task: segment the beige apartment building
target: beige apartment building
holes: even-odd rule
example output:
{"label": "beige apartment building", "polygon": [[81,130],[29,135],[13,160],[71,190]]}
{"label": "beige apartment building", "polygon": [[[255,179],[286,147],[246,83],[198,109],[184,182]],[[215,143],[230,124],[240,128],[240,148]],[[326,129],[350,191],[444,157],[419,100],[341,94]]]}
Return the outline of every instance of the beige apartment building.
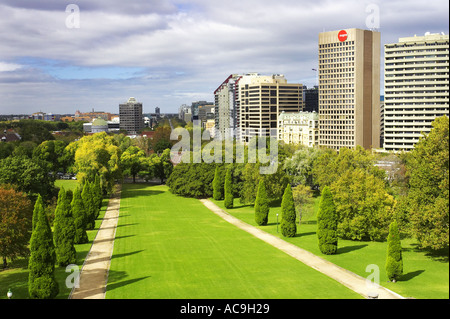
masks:
{"label": "beige apartment building", "polygon": [[243,142],[247,142],[254,136],[268,135],[272,133],[273,137],[277,139],[278,131],[278,115],[282,112],[297,112],[302,111],[304,107],[303,96],[303,85],[288,83],[284,75],[276,74],[267,76],[254,73],[249,73],[239,79],[236,85],[237,105],[236,104],[238,123],[237,138]]}
{"label": "beige apartment building", "polygon": [[431,124],[435,118],[449,114],[449,35],[427,33],[423,36],[417,36],[400,38],[399,43],[385,44],[385,77],[384,84],[385,88],[384,115],[384,149],[388,151],[408,151],[413,149],[423,132],[428,133],[431,129]]}
{"label": "beige apartment building", "polygon": [[353,148],[359,145],[367,149],[380,147],[380,32],[358,29],[346,29],[344,30],[319,33],[319,145],[338,150],[342,147]]}
{"label": "beige apartment building", "polygon": [[287,144],[292,144],[303,145],[308,147],[312,147],[319,144],[319,128],[318,124],[319,120],[318,113],[314,112],[306,112],[290,113],[282,112],[278,117],[278,140],[282,141]]}

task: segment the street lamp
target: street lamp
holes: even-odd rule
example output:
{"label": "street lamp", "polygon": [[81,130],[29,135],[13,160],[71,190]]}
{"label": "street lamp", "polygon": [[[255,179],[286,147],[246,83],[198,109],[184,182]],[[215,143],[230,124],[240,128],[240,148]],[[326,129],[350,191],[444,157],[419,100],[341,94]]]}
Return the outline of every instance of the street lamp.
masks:
{"label": "street lamp", "polygon": [[10,288],[9,289],[7,293],[8,300],[9,299],[11,299],[13,294]]}
{"label": "street lamp", "polygon": [[279,216],[278,212],[276,215],[277,219],[277,234],[278,232],[278,214]]}

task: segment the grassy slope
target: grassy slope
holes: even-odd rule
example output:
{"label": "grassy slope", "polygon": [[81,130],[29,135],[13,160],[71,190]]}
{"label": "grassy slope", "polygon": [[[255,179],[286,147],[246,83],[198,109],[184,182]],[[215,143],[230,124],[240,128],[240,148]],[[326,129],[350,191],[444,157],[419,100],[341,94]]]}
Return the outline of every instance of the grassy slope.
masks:
{"label": "grassy slope", "polygon": [[[346,240],[339,240],[337,254],[330,256],[322,255],[318,247],[316,232],[316,215],[320,198],[318,197],[313,205],[307,207],[309,219],[297,228],[297,236],[293,238],[285,238],[276,231],[276,213],[281,217],[281,207],[272,207],[269,216],[268,226],[258,227],[269,233],[276,235],[294,244],[357,274],[363,277],[368,277],[372,272],[366,272],[366,266],[373,264],[378,266],[380,271],[380,284],[406,297],[426,299],[449,299],[449,273],[448,252],[439,255],[417,249],[416,241],[412,239],[406,239],[402,240],[404,268],[404,274],[400,281],[393,283],[388,282],[385,272],[385,263],[387,242],[362,242]],[[247,223],[257,226],[254,220],[254,211],[253,206],[240,205],[236,198],[234,209],[225,209],[222,201],[213,201],[224,210]]]}
{"label": "grassy slope", "polygon": [[122,194],[120,214],[107,288],[106,298],[270,298],[360,298],[360,296],[329,278],[230,224],[213,214],[196,199],[183,198],[171,194],[165,186],[124,185]]}

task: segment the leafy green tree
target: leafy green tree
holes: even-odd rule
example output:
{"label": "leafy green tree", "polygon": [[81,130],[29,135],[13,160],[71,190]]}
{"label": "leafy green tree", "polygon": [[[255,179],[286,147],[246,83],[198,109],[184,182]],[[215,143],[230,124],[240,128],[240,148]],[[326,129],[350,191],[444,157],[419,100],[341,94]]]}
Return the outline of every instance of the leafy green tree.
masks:
{"label": "leafy green tree", "polygon": [[94,199],[92,195],[91,189],[89,181],[85,181],[81,195],[83,201],[84,207],[86,214],[87,219],[86,228],[87,230],[91,230],[95,228],[96,213],[98,209],[95,205]]}
{"label": "leafy green tree", "polygon": [[290,184],[288,184],[284,192],[281,205],[281,223],[280,221],[281,232],[284,237],[295,237],[297,229],[296,226],[296,215],[295,206],[293,198],[292,191]]}
{"label": "leafy green tree", "polygon": [[388,228],[394,214],[395,200],[388,192],[385,181],[373,175],[361,168],[347,170],[335,181],[330,186],[339,219],[338,228],[338,236],[342,238],[353,240],[374,240],[381,241],[386,239],[388,232]]}
{"label": "leafy green tree", "polygon": [[233,201],[234,201],[232,189],[232,169],[230,165],[227,169],[225,178],[224,187],[224,206],[227,208],[233,208]]}
{"label": "leafy green tree", "polygon": [[123,168],[124,173],[133,176],[133,183],[135,183],[136,176],[141,170],[143,166],[143,161],[145,157],[144,151],[139,148],[135,146],[130,146],[122,153],[121,157],[120,162]]}
{"label": "leafy green tree", "polygon": [[66,148],[66,152],[70,154],[74,154],[74,161],[73,168],[76,173],[79,180],[86,180],[93,181],[96,174],[99,174],[104,185],[105,190],[109,193],[111,193],[116,180],[122,178],[122,172],[120,163],[121,153],[116,141],[113,136],[109,136],[104,131],[93,135],[85,136],[81,139],[68,145]]}
{"label": "leafy green tree", "polygon": [[269,212],[270,208],[265,185],[265,180],[262,178],[259,182],[257,195],[256,198],[254,207],[255,211],[255,220],[257,224],[261,226],[263,225],[267,225]]}
{"label": "leafy green tree", "polygon": [[216,200],[222,200],[223,198],[223,180],[220,175],[219,166],[216,166],[215,171],[213,182],[213,198]]}
{"label": "leafy green tree", "polygon": [[446,115],[435,120],[432,124],[433,127],[427,135],[422,136],[409,155],[406,162],[407,172],[409,179],[409,189],[407,201],[409,208],[409,217],[411,224],[412,233],[418,240],[420,247],[435,249],[448,248],[449,244],[449,119]]}
{"label": "leafy green tree", "polygon": [[87,217],[86,212],[81,195],[80,187],[77,187],[74,191],[72,200],[71,205],[72,213],[74,220],[75,231],[74,242],[76,244],[83,244],[89,241],[86,231],[87,225]]}
{"label": "leafy green tree", "polygon": [[175,194],[186,197],[203,198],[211,197],[213,194],[212,185],[212,181],[214,177],[215,164],[201,163],[180,163],[174,167],[173,171],[166,183],[169,187],[170,191]]}
{"label": "leafy green tree", "polygon": [[338,240],[337,231],[338,220],[336,212],[336,209],[330,189],[326,185],[322,191],[317,218],[317,232],[319,247],[320,251],[324,254],[329,255],[337,253]]}
{"label": "leafy green tree", "polygon": [[402,250],[399,231],[398,230],[397,222],[395,220],[389,225],[388,246],[387,251],[386,266],[386,270],[387,276],[389,280],[395,282],[403,273],[403,267]]}
{"label": "leafy green tree", "polygon": [[31,222],[32,211],[33,207],[31,202],[23,192],[18,192],[8,185],[2,185],[0,189],[0,255],[3,259],[3,267],[7,268],[7,258],[14,259],[21,256],[27,256],[29,252],[28,246],[30,238]]}
{"label": "leafy green tree", "polygon": [[323,152],[321,149],[313,147],[308,147],[304,146],[299,149],[294,153],[292,157],[286,159],[284,163],[284,169],[288,175],[292,176],[291,181],[293,185],[300,185],[298,184],[306,185],[311,187],[315,186],[313,175],[313,165],[317,159]]}
{"label": "leafy green tree", "polygon": [[34,299],[53,299],[59,292],[58,282],[56,281],[54,272],[55,270],[56,256],[52,232],[47,218],[44,211],[40,211],[38,217],[38,221],[31,237],[30,246],[30,256],[28,264],[29,273],[28,288],[30,297]]}
{"label": "leafy green tree", "polygon": [[311,203],[313,199],[313,192],[310,186],[305,185],[301,184],[299,184],[293,188],[292,189],[293,196],[294,202],[299,218],[299,222],[306,218],[307,219],[315,212],[312,210],[307,210],[306,211],[305,206]]}
{"label": "leafy green tree", "polygon": [[24,156],[19,157],[11,156],[10,157],[0,160],[0,184],[7,184],[16,185],[18,190],[26,193],[30,196],[36,198],[39,193],[46,199],[51,197],[54,187],[54,180],[49,176],[49,172],[43,167],[34,161]]}
{"label": "leafy green tree", "polygon": [[149,159],[149,167],[150,175],[159,178],[162,184],[165,180],[169,178],[173,171],[173,165],[170,159],[170,149],[164,149],[160,155],[156,154],[152,154],[152,155]]}

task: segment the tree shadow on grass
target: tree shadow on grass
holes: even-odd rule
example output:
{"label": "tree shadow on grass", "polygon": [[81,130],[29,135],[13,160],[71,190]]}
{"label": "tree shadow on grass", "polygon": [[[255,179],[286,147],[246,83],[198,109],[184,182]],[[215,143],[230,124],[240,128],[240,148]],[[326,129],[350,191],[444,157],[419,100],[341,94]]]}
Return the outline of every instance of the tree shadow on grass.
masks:
{"label": "tree shadow on grass", "polygon": [[305,232],[303,233],[298,233],[293,237],[302,237],[314,235],[317,233],[315,232]]}
{"label": "tree shadow on grass", "polygon": [[120,258],[136,254],[140,253],[145,250],[139,250],[135,251],[126,253],[118,254],[113,254],[111,258],[112,259],[116,258]]}
{"label": "tree shadow on grass", "polygon": [[[147,278],[152,277],[150,276],[145,276],[133,279],[125,280],[128,276],[127,272],[123,271],[112,271],[110,270],[108,277],[108,279],[106,289],[106,297],[108,292],[108,291],[112,291],[112,290],[126,286],[133,283],[138,282]],[[140,298],[138,297],[133,297],[136,298]]]}
{"label": "tree shadow on grass", "polygon": [[429,248],[420,248],[418,244],[414,244],[410,245],[413,247],[409,248],[403,248],[403,251],[409,252],[408,251],[425,253],[425,256],[430,258],[434,261],[442,262],[444,263],[448,263],[449,261],[449,248],[443,248],[438,250],[434,250]]}
{"label": "tree shadow on grass", "polygon": [[408,281],[413,278],[418,276],[424,272],[426,270],[415,270],[417,271],[410,272],[401,276],[398,280],[399,281]]}
{"label": "tree shadow on grass", "polygon": [[338,247],[337,254],[344,254],[353,251],[361,249],[368,246],[368,244],[363,244],[361,245],[357,245],[341,247]]}

